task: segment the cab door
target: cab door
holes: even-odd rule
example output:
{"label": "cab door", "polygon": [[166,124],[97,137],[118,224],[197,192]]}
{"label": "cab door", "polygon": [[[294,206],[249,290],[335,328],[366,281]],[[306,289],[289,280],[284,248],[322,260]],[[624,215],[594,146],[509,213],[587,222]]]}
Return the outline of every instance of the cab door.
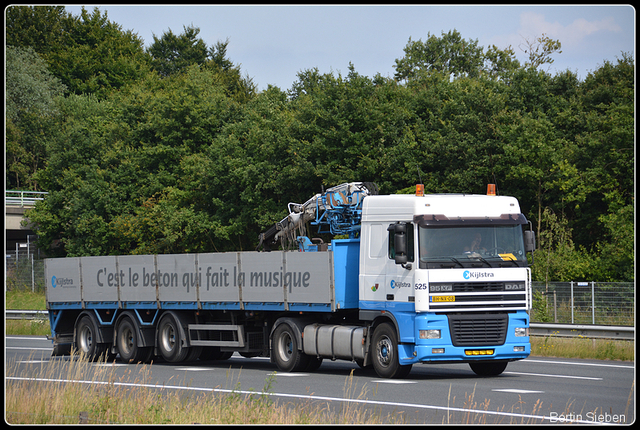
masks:
{"label": "cab door", "polygon": [[414,303],[414,277],[416,265],[416,238],[415,225],[411,223],[406,223],[405,233],[406,247],[406,263],[400,264],[396,263],[396,230],[390,225],[388,229],[388,238],[387,243],[388,249],[386,263],[385,295],[387,303],[387,309],[397,309],[399,303]]}

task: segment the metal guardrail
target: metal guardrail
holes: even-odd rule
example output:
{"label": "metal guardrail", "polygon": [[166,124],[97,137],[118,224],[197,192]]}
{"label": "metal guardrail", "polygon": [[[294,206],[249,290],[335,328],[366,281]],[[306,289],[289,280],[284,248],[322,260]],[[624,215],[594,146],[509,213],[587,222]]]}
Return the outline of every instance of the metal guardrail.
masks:
{"label": "metal guardrail", "polygon": [[[601,338],[605,339],[626,340],[635,340],[635,327],[627,326],[578,325],[564,324],[530,323],[530,336],[548,336],[552,335],[560,337],[581,337],[595,339]],[[5,310],[6,319],[16,320],[25,319],[48,318],[48,311],[36,310]]]}
{"label": "metal guardrail", "polygon": [[5,205],[10,206],[18,206],[22,207],[27,206],[34,206],[36,202],[44,199],[48,193],[46,192],[29,191],[11,190],[6,190],[5,195]]}
{"label": "metal guardrail", "polygon": [[48,317],[48,311],[44,310],[5,310],[5,318],[9,320],[20,320],[24,319],[29,320],[40,318],[47,319]]}
{"label": "metal guardrail", "polygon": [[615,326],[593,325],[557,324],[538,323],[530,323],[530,336],[548,336],[552,335],[560,337],[581,337],[595,339],[601,338],[605,339],[628,340],[635,340],[635,327],[629,326]]}

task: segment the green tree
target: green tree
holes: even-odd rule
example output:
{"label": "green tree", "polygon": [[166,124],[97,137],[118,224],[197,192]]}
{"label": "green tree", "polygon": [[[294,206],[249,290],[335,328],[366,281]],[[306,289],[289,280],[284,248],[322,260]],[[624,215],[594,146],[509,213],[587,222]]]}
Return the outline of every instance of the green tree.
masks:
{"label": "green tree", "polygon": [[147,50],[151,57],[152,68],[164,77],[182,72],[188,67],[194,64],[204,64],[208,57],[207,47],[205,42],[197,36],[201,30],[197,27],[185,26],[183,34],[175,35],[170,29],[159,38],[154,33],[153,37],[154,41]]}
{"label": "green tree", "polygon": [[547,207],[543,212],[542,217],[543,228],[539,235],[538,249],[535,253],[534,263],[532,271],[533,280],[546,282],[555,281],[565,282],[572,281],[579,281],[593,279],[595,263],[592,254],[582,247],[576,247],[572,239],[572,233],[566,218],[561,215],[559,216]]}
{"label": "green tree", "polygon": [[446,33],[443,30],[441,38],[428,33],[426,41],[419,40],[415,41],[410,38],[404,49],[405,54],[403,58],[395,60],[395,79],[399,81],[413,79],[420,74],[438,72],[454,78],[463,77],[475,78],[484,73],[495,78],[520,67],[510,46],[502,50],[493,45],[485,53],[483,47],[478,45],[478,40],[463,39],[460,33],[455,29]]}
{"label": "green tree", "polygon": [[45,57],[49,54],[58,50],[64,44],[65,34],[76,25],[77,19],[62,6],[21,6],[11,5],[6,8],[6,45],[25,48],[30,47],[40,54]]}
{"label": "green tree", "polygon": [[48,145],[49,160],[45,169],[38,176],[49,193],[48,198],[34,209],[30,217],[36,224],[41,244],[48,246],[58,243],[64,245],[52,251],[60,255],[90,255],[150,252],[179,252],[212,249],[209,230],[214,231],[207,211],[203,212],[190,199],[196,192],[184,187],[186,172],[192,168],[191,163],[213,142],[225,123],[232,119],[237,109],[236,103],[226,97],[217,74],[194,66],[182,74],[164,80],[149,75],[136,86],[130,86],[102,101],[92,96],[69,96],[62,107],[65,120],[60,127],[60,135]]}
{"label": "green tree", "polygon": [[45,140],[51,133],[58,110],[56,100],[63,95],[65,87],[50,73],[41,57],[30,48],[17,48],[6,46],[6,185],[8,189],[19,189],[40,190],[33,176],[44,164],[46,158],[45,147]]}
{"label": "green tree", "polygon": [[526,54],[528,54],[528,60],[524,65],[524,67],[530,67],[535,69],[544,64],[552,64],[555,60],[550,56],[555,53],[559,54],[562,53],[561,48],[561,42],[557,40],[553,40],[543,33],[541,36],[531,41],[525,38],[523,42],[520,46],[520,49]]}
{"label": "green tree", "polygon": [[152,65],[162,78],[183,72],[192,65],[197,65],[208,68],[216,72],[227,94],[242,103],[246,102],[256,95],[257,90],[252,78],[248,76],[242,76],[240,65],[234,65],[227,57],[228,39],[224,42],[219,41],[208,49],[203,39],[197,37],[200,31],[198,27],[184,27],[184,32],[176,36],[170,29],[159,38],[154,35],[154,42],[147,50],[152,59]]}
{"label": "green tree", "polygon": [[83,8],[80,17],[74,17],[64,11],[64,8],[44,6],[11,6],[7,12],[7,41],[17,47],[25,47],[30,46],[43,57],[53,75],[60,79],[69,92],[77,94],[93,94],[103,99],[111,91],[137,80],[148,73],[147,58],[144,52],[142,41],[138,36],[130,31],[122,31],[121,26],[108,20],[107,13],[102,14],[96,7],[91,14]]}
{"label": "green tree", "polygon": [[257,93],[257,87],[249,75],[242,76],[241,71],[241,65],[234,65],[227,57],[227,50],[229,42],[228,39],[224,42],[218,41],[216,44],[210,47],[208,52],[209,60],[205,65],[208,67],[219,71],[225,87],[227,95],[242,103],[246,102],[253,98]]}
{"label": "green tree", "polygon": [[462,76],[474,77],[478,75],[484,61],[482,48],[478,46],[477,40],[465,40],[457,30],[453,30],[446,33],[442,32],[442,38],[428,33],[425,43],[421,39],[414,41],[410,38],[404,49],[405,55],[402,59],[396,59],[396,71],[395,76],[396,80],[410,79],[421,71],[427,72],[436,71],[449,74],[455,77]]}
{"label": "green tree", "polygon": [[633,235],[629,233],[633,223],[634,187],[634,139],[635,135],[634,108],[634,67],[632,58],[624,53],[616,64],[608,62],[587,77],[580,86],[576,98],[578,103],[572,110],[571,122],[566,125],[573,135],[571,150],[560,165],[557,189],[561,191],[566,204],[571,205],[576,242],[599,253],[601,261],[600,277],[608,279],[632,279],[629,269],[633,260]]}

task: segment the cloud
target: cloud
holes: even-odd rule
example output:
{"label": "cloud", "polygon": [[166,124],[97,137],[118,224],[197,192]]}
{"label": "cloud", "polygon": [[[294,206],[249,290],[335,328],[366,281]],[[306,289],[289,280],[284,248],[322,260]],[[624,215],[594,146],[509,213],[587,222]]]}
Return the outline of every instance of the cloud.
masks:
{"label": "cloud", "polygon": [[545,34],[549,37],[561,41],[563,48],[575,47],[582,43],[586,37],[598,32],[622,32],[622,28],[616,23],[613,17],[606,17],[600,20],[594,21],[589,21],[583,18],[575,19],[570,25],[563,25],[558,22],[548,22],[543,14],[532,12],[525,12],[520,15],[520,26],[519,33],[521,37],[531,40]]}

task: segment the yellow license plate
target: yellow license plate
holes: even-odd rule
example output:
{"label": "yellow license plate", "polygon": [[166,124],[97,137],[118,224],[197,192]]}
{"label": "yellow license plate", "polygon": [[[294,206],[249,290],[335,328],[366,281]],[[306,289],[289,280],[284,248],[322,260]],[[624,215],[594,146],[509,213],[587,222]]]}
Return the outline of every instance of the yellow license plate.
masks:
{"label": "yellow license plate", "polygon": [[455,296],[432,296],[432,301],[435,302],[454,302],[455,300]]}

